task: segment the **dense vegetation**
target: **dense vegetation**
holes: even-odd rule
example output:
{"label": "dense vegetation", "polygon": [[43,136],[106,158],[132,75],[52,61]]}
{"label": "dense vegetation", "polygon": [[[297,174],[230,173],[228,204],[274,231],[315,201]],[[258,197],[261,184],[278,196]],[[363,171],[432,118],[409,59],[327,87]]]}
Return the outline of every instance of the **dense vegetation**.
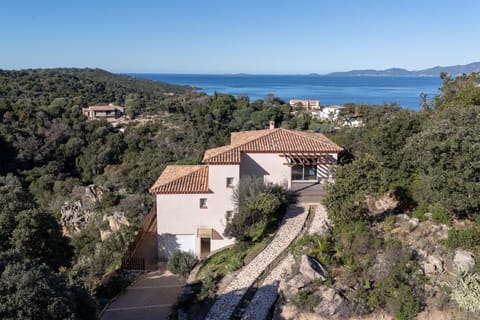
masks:
{"label": "dense vegetation", "polygon": [[[477,235],[480,219],[480,161],[480,74],[458,76],[455,80],[442,73],[443,85],[440,94],[431,105],[425,104],[420,112],[404,110],[394,106],[371,108],[357,106],[357,111],[363,114],[364,126],[360,128],[346,128],[336,133],[332,138],[346,147],[347,154],[335,173],[336,182],[330,186],[324,202],[334,225],[324,237],[307,237],[298,245],[337,272],[334,286],[343,290],[346,297],[353,303],[355,312],[361,314],[376,310],[380,307],[387,309],[398,319],[412,319],[424,304],[423,282],[428,280],[418,275],[419,257],[411,247],[411,243],[402,243],[390,231],[395,220],[395,214],[405,213],[425,221],[427,211],[434,223],[448,223],[450,229],[445,245],[451,250],[459,247],[470,250],[479,258],[480,239]],[[378,199],[384,197],[394,199],[399,204],[380,214],[371,213],[368,198]],[[479,285],[478,274],[473,273],[459,278],[459,284],[465,285],[464,293],[468,291],[464,279],[469,279],[470,297],[463,296],[471,302]],[[466,310],[475,310],[470,302]],[[457,297],[461,295],[459,289],[454,289]],[[478,273],[480,258],[476,260]]]}
{"label": "dense vegetation", "polygon": [[[291,120],[288,124],[295,127],[297,123],[290,114],[290,107],[272,95],[267,96],[265,100],[249,101],[248,97],[235,97],[224,94],[207,95],[194,92],[188,87],[182,87],[113,74],[97,69],[48,69],[42,70],[0,71],[0,172],[1,204],[0,215],[2,252],[16,252],[5,257],[4,265],[21,264],[26,273],[44,263],[55,276],[48,278],[63,277],[56,285],[66,284],[63,290],[74,291],[82,287],[98,298],[105,295],[104,276],[118,268],[123,253],[153,201],[146,192],[167,164],[178,162],[199,163],[205,149],[229,143],[229,132],[234,131],[265,128],[270,120],[279,122]],[[103,194],[101,201],[86,208],[93,213],[89,224],[70,238],[63,237],[58,223],[64,202],[72,203],[82,199],[84,187],[92,184],[98,186]],[[87,121],[80,109],[89,105],[108,103],[125,106],[128,119],[137,118],[141,122],[122,121],[123,131],[105,121]],[[117,212],[123,212],[130,224],[101,242],[100,235],[108,227],[104,218]],[[309,125],[304,121],[297,125]]]}
{"label": "dense vegetation", "polygon": [[[53,69],[45,70],[0,71],[0,297],[0,317],[5,318],[26,318],[34,312],[44,318],[54,318],[52,306],[59,306],[58,318],[93,318],[95,305],[91,297],[106,297],[104,276],[118,268],[121,256],[152,203],[147,191],[167,163],[199,163],[205,149],[228,143],[230,131],[264,129],[270,119],[285,127],[334,133],[333,139],[347,149],[336,172],[336,183],[330,187],[325,202],[334,225],[326,236],[302,239],[308,252],[336,271],[336,285],[346,284],[344,295],[353,303],[356,313],[366,313],[382,307],[407,320],[420,310],[424,302],[422,284],[425,279],[417,274],[418,258],[412,249],[377,227],[377,223],[388,224],[394,214],[404,212],[424,220],[428,211],[436,222],[462,222],[462,228],[451,227],[445,246],[451,250],[462,247],[480,256],[479,180],[480,138],[480,76],[475,74],[452,78],[442,74],[444,84],[433,104],[424,103],[422,112],[403,110],[394,105],[374,107],[351,105],[351,111],[363,118],[364,127],[335,130],[333,124],[316,121],[307,113],[297,109],[293,116],[289,105],[271,95],[262,100],[249,101],[248,97],[234,97],[224,94],[205,95],[185,88],[89,69]],[[64,237],[59,222],[61,206],[81,199],[78,189],[91,184],[99,185],[103,191],[102,201],[89,208],[94,214],[89,224],[71,237]],[[271,217],[266,213],[272,205],[271,193],[263,192],[260,198],[251,197],[261,210],[253,216],[266,218],[256,221],[246,212],[234,219],[229,232],[246,240],[260,240],[267,229],[266,221]],[[105,121],[87,121],[80,111],[83,106],[106,103],[123,104],[130,119],[137,118],[143,122],[124,121],[122,131]],[[365,200],[367,196],[379,197],[387,194],[399,201],[397,208],[379,215],[372,215]],[[123,211],[130,224],[101,242],[100,235],[105,226],[104,216]],[[460,279],[451,296],[472,298],[463,294],[478,286],[479,258],[475,273]],[[246,251],[216,257],[237,268],[243,264]],[[201,297],[211,297],[214,286],[215,269],[208,269]],[[375,272],[372,266],[386,261],[381,273]]]}

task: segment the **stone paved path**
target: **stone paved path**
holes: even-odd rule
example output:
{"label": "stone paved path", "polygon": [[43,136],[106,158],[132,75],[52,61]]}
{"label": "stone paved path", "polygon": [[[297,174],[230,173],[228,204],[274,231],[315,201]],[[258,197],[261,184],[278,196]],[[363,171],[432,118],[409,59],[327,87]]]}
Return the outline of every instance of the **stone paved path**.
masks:
{"label": "stone paved path", "polygon": [[301,204],[289,205],[282,223],[274,238],[267,247],[252,260],[248,265],[244,267],[231,283],[225,289],[222,294],[212,307],[207,315],[206,319],[215,320],[228,320],[248,289],[257,279],[268,266],[285,250],[301,231],[303,227],[308,214],[308,207]]}
{"label": "stone paved path", "polygon": [[[278,264],[265,279],[260,287],[258,288],[243,315],[241,320],[264,320],[267,316],[270,309],[277,299],[279,284],[285,274],[291,271],[291,267],[294,262],[294,257],[290,254]],[[313,219],[307,231],[309,233],[323,233],[327,228],[328,221],[326,208],[320,204],[311,204],[315,209]]]}

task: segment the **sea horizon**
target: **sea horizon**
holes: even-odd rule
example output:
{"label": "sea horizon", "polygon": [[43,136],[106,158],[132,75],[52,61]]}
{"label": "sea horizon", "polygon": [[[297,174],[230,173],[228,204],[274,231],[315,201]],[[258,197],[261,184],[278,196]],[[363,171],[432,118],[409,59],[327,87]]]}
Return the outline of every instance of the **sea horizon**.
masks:
{"label": "sea horizon", "polygon": [[420,94],[424,93],[428,95],[429,100],[439,94],[438,89],[442,84],[442,80],[438,77],[408,76],[343,76],[312,74],[248,74],[244,73],[228,74],[166,73],[123,73],[130,76],[180,85],[188,85],[194,87],[199,91],[210,95],[215,92],[230,94],[234,96],[248,96],[251,100],[264,99],[266,95],[272,94],[288,103],[292,99],[301,99],[320,100],[321,105],[342,105],[348,103],[382,105],[386,103],[398,103],[401,107],[419,111],[421,102]]}

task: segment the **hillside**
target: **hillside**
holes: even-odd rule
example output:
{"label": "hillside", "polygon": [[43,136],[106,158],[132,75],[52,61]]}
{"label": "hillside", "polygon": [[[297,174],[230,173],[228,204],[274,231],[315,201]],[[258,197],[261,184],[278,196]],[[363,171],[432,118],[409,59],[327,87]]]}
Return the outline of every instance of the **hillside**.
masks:
{"label": "hillside", "polygon": [[342,72],[337,72],[326,74],[329,76],[368,76],[401,77],[438,77],[440,73],[444,72],[452,76],[463,74],[467,74],[480,71],[480,62],[475,62],[468,64],[464,65],[446,66],[438,66],[430,68],[419,70],[410,71],[405,69],[399,68],[391,68],[383,70],[375,70],[371,69],[359,70],[354,70]]}
{"label": "hillside", "polygon": [[[14,297],[18,300],[0,300],[0,304],[11,303],[11,313],[0,312],[0,318],[20,318],[18,312],[43,312],[44,318],[66,318],[91,319],[95,308],[93,297],[99,301],[104,301],[116,295],[129,282],[118,270],[122,256],[153,203],[153,198],[147,191],[167,164],[178,162],[198,163],[205,149],[226,144],[232,131],[266,128],[269,120],[288,123],[291,107],[274,97],[268,102],[258,100],[252,103],[245,97],[239,99],[223,94],[207,95],[190,91],[190,87],[182,87],[115,74],[96,69],[41,69],[36,70],[0,71],[0,204],[2,208],[0,212],[0,296],[4,299]],[[149,117],[150,121],[123,124],[123,131],[104,121],[88,121],[81,111],[82,107],[98,103],[114,103],[124,106],[129,117]],[[68,302],[80,308],[64,308],[66,314],[52,315],[47,307],[64,296],[79,303]],[[46,299],[38,302],[21,290],[22,286],[26,286]],[[31,274],[45,274],[45,282],[35,281]],[[41,288],[48,288],[48,294],[40,294]],[[17,274],[6,274],[7,270],[16,270]],[[26,282],[9,280],[23,278]],[[292,121],[291,126],[297,126],[297,121]],[[309,126],[306,121],[298,126]],[[23,301],[18,306],[14,301]]]}

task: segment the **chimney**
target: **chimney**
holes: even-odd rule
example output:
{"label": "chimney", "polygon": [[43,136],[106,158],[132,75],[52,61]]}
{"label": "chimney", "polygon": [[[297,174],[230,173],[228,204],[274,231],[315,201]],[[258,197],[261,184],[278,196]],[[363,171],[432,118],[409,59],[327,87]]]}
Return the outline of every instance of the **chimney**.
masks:
{"label": "chimney", "polygon": [[275,122],[276,121],[272,120],[270,121],[269,122],[269,129],[271,130],[275,128]]}

